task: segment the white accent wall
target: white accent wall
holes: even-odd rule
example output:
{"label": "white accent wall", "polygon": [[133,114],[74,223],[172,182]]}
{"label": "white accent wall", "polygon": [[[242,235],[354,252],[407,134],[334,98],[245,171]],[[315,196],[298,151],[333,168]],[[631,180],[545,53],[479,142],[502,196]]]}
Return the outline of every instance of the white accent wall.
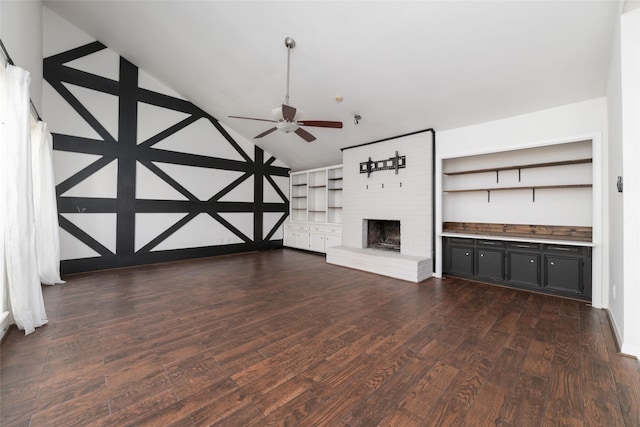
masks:
{"label": "white accent wall", "polygon": [[[117,53],[101,45],[95,47],[96,40],[44,6],[43,14],[45,73],[43,114],[54,137],[54,174],[59,196],[61,255],[64,272],[82,271],[276,247],[283,237],[283,222],[287,214],[288,175],[286,166],[212,118],[148,73],[125,60]],[[120,193],[127,184],[135,191]],[[122,215],[122,207],[129,206],[126,215]]]}

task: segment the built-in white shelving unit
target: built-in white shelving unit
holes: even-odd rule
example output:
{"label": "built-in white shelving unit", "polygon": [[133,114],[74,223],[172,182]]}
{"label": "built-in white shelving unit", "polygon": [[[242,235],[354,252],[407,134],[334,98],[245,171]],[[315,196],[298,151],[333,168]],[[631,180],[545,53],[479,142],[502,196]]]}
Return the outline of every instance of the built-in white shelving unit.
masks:
{"label": "built-in white shelving unit", "polygon": [[343,202],[342,204],[343,181],[343,172],[342,168],[334,168],[328,170],[327,201],[328,214],[327,222],[332,223],[342,223],[342,210]]}
{"label": "built-in white shelving unit", "polygon": [[306,221],[307,219],[308,190],[307,181],[307,174],[297,174],[295,175],[291,175],[290,184],[291,182],[290,195],[290,203],[291,209],[290,214],[292,221]]}
{"label": "built-in white shelving unit", "polygon": [[341,245],[342,201],[342,165],[328,167],[290,173],[290,215],[289,220],[285,225],[284,245],[286,246],[326,253],[326,247]]}

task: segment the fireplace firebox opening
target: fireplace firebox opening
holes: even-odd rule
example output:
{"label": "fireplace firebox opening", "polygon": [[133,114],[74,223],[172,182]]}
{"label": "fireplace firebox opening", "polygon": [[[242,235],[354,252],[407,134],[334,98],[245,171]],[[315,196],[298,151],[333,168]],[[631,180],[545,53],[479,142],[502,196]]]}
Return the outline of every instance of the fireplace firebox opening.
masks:
{"label": "fireplace firebox opening", "polygon": [[369,219],[366,220],[367,232],[367,247],[369,248],[393,251],[400,252],[401,244],[400,220],[377,220]]}

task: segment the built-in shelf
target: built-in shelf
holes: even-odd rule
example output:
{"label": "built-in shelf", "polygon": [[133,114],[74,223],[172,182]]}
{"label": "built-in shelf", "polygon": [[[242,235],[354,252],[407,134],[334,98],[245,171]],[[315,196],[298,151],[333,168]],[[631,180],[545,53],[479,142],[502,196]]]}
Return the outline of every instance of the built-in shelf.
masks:
{"label": "built-in shelf", "polygon": [[290,197],[292,201],[290,221],[295,222],[304,222],[320,224],[338,224],[342,222],[341,210],[342,204],[342,166],[332,166],[328,167],[291,173],[291,180]]}
{"label": "built-in shelf", "polygon": [[[586,209],[589,202],[593,179],[592,141],[586,140],[581,141],[453,158],[444,160],[442,166],[442,193],[448,195],[444,203],[449,218],[472,220],[476,217],[489,218],[495,217],[509,220],[512,216],[531,215],[555,221],[556,216],[561,223],[570,224],[574,221],[566,216],[567,209],[579,205]],[[508,209],[509,203],[517,203],[522,201],[522,195],[517,192],[530,192],[532,201],[545,205],[536,207],[525,205],[519,205]],[[496,207],[479,205],[482,198],[476,196],[478,192],[486,192],[486,202],[496,201]],[[557,203],[564,204],[564,208],[559,212],[556,207]],[[577,221],[584,224],[587,220],[581,217]],[[494,201],[491,197],[493,192],[503,192],[494,194]],[[574,191],[579,189],[586,191]]]}
{"label": "built-in shelf", "polygon": [[483,188],[457,189],[459,190],[444,190],[445,193],[470,192],[487,191],[519,190],[532,190],[541,189],[574,188],[588,188],[592,187],[592,184],[563,184],[561,185],[551,185],[529,186],[515,186],[505,187]]}
{"label": "built-in shelf", "polygon": [[579,164],[592,163],[592,158],[582,158],[579,159],[560,161],[537,163],[508,166],[477,169],[473,169],[451,172],[444,172],[443,175],[458,175],[479,173],[504,171],[509,170],[514,170],[535,168],[559,166]]}
{"label": "built-in shelf", "polygon": [[491,198],[491,192],[494,191],[517,190],[532,190],[532,201],[535,202],[536,196],[536,190],[545,189],[559,189],[582,188],[591,188],[593,184],[563,184],[561,185],[550,185],[528,186],[514,186],[506,187],[484,188],[477,188],[453,190],[444,190],[443,193],[453,193],[476,192],[487,192],[487,202],[490,202]]}

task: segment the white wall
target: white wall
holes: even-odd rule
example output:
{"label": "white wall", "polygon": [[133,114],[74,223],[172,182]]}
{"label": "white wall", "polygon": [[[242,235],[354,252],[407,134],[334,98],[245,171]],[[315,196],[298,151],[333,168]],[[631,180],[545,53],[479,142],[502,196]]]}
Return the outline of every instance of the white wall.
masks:
{"label": "white wall", "polygon": [[[431,258],[431,159],[432,135],[429,131],[411,135],[343,151],[344,200],[343,205],[343,247],[363,248],[363,219],[401,220],[401,254]],[[398,175],[392,170],[375,171],[368,177],[366,173],[359,173],[359,163],[367,161],[370,157],[373,161],[387,159],[394,156],[396,151],[401,156],[406,156],[406,168],[399,170]]]}
{"label": "white wall", "polygon": [[[480,154],[558,144],[589,139],[593,140],[593,208],[592,212],[594,249],[593,269],[594,273],[593,304],[597,307],[602,306],[607,290],[606,283],[603,279],[603,228],[606,218],[603,217],[603,187],[606,177],[603,173],[603,139],[606,140],[607,126],[607,109],[606,98],[599,98],[587,101],[558,107],[528,114],[437,133],[436,168],[436,195],[438,195],[436,205],[436,232],[441,233],[442,217],[442,167],[443,159]],[[442,260],[441,240],[437,239],[436,260]],[[442,276],[441,262],[436,262],[436,276]]]}
{"label": "white wall", "polygon": [[16,65],[30,72],[31,78],[30,95],[41,114],[42,98],[42,3],[38,0],[29,1],[9,0],[1,0],[0,5],[0,37]]}
{"label": "white wall", "polygon": [[[609,291],[607,295],[607,306],[611,314],[611,319],[614,324],[614,330],[618,335],[618,341],[622,343],[622,337],[624,333],[624,302],[625,298],[624,253],[624,213],[623,194],[612,188],[609,193],[608,206],[609,228],[609,239],[604,242],[605,251],[608,255],[608,273]],[[613,40],[607,91],[608,131],[608,182],[615,183],[618,176],[623,176],[622,112],[621,59],[620,25],[619,21],[616,26]]]}
{"label": "white wall", "polygon": [[[640,278],[636,268],[640,254],[640,184],[640,169],[637,164],[640,159],[640,8],[624,13],[621,17],[620,27],[621,53],[622,130],[623,176],[624,180],[623,205],[624,217],[623,221],[624,261],[624,323],[619,326],[623,329],[622,352],[640,356],[640,309]],[[613,314],[619,319],[619,312]]]}

